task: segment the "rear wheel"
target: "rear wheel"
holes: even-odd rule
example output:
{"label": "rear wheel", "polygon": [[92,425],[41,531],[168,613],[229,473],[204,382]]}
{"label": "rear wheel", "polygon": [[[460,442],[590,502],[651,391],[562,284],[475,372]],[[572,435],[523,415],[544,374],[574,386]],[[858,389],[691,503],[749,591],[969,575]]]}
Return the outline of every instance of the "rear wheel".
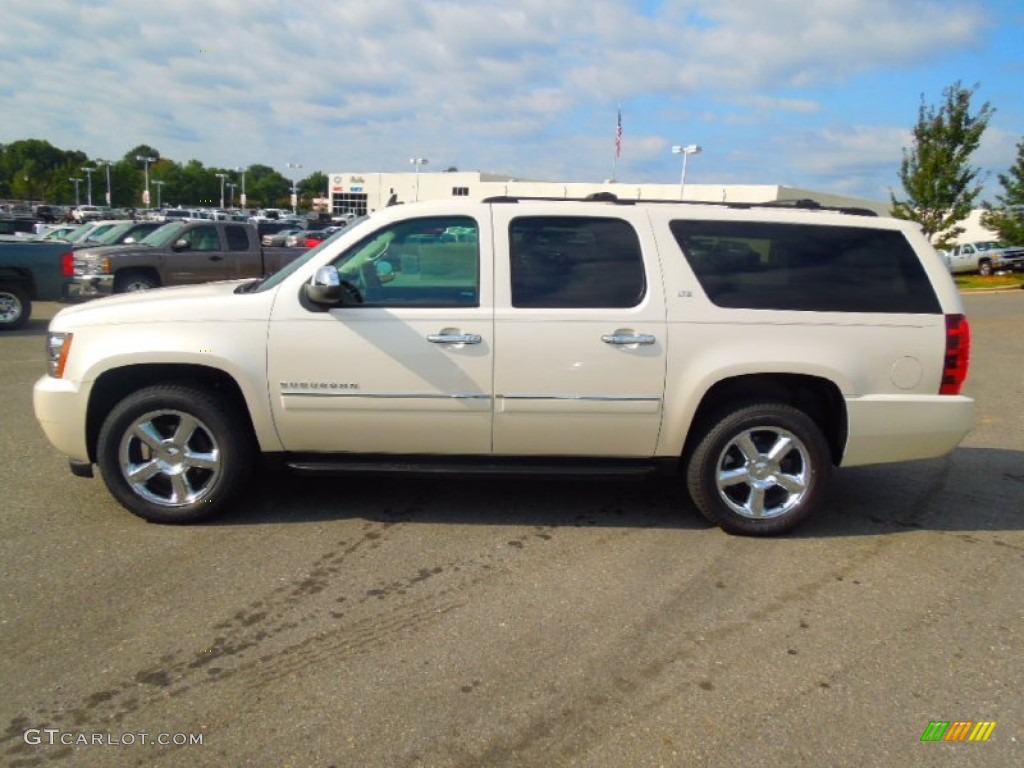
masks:
{"label": "rear wheel", "polygon": [[0,284],[0,330],[15,330],[24,326],[28,321],[31,315],[31,301],[26,290],[20,286],[12,283]]}
{"label": "rear wheel", "polygon": [[97,461],[108,489],[119,502],[133,513],[151,522],[172,523],[193,522],[216,514],[229,505],[244,485],[254,454],[250,428],[234,403],[219,393],[188,385],[160,383],[128,396],[114,407],[103,424],[98,440]]}
{"label": "rear wheel", "polygon": [[830,452],[823,434],[813,420],[800,410],[781,403],[761,403],[740,408],[724,415],[703,436],[691,455],[687,467],[688,489],[695,504],[706,517],[729,533],[761,536],[781,534],[792,529],[813,513],[820,504],[831,468]]}

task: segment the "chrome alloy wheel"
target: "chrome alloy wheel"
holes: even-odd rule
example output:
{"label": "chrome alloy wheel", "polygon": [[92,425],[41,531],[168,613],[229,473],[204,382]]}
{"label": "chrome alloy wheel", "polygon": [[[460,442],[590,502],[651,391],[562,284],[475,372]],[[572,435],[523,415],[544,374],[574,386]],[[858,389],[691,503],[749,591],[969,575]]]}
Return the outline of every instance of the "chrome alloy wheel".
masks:
{"label": "chrome alloy wheel", "polygon": [[11,292],[0,290],[0,322],[5,323],[12,323],[20,317],[24,310],[23,304],[17,295]]}
{"label": "chrome alloy wheel", "polygon": [[221,451],[209,427],[193,415],[177,410],[166,409],[148,412],[133,421],[121,437],[119,448],[119,463],[122,474],[134,493],[149,502],[163,507],[176,507],[188,505],[202,499],[214,486],[222,471]]}
{"label": "chrome alloy wheel", "polygon": [[778,427],[759,427],[743,431],[734,437],[721,452],[716,465],[715,479],[720,498],[730,509],[746,518],[761,519],[774,518],[785,514],[800,504],[808,490],[811,461],[809,451],[802,441],[789,431]]}

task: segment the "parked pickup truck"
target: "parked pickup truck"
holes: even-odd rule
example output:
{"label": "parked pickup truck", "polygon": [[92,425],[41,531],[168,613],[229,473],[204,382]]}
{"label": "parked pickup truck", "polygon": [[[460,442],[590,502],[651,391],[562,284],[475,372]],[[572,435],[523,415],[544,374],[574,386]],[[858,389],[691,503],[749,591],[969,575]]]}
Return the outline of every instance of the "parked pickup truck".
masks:
{"label": "parked pickup truck", "polygon": [[1024,271],[1024,247],[1009,246],[995,241],[983,241],[958,245],[943,253],[950,272],[955,274],[976,272],[985,276],[993,274],[995,271],[1008,270]]}
{"label": "parked pickup truck", "polygon": [[179,220],[167,223],[135,244],[86,248],[75,252],[70,290],[71,297],[84,298],[169,286],[202,283],[230,279],[261,277],[276,271],[295,257],[296,251],[275,251],[264,253],[255,227],[249,224],[200,220]]}
{"label": "parked pickup truck", "polygon": [[27,242],[0,242],[0,331],[15,330],[25,325],[31,317],[31,301],[55,301],[67,298],[67,283],[72,273],[72,247],[66,242]]}

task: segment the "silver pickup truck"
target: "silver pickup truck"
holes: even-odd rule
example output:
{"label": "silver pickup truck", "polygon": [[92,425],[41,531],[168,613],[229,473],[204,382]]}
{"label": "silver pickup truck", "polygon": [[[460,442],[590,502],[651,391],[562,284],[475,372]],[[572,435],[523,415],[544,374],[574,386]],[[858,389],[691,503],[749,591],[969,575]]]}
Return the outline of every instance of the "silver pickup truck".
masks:
{"label": "silver pickup truck", "polygon": [[995,241],[980,241],[956,246],[947,251],[943,255],[951,273],[956,274],[976,272],[984,276],[990,275],[997,271],[1009,270],[1016,271],[1024,271],[1024,247],[1011,246]]}
{"label": "silver pickup truck", "polygon": [[196,284],[230,279],[263,277],[276,271],[293,259],[300,251],[278,249],[265,254],[260,244],[256,228],[250,224],[201,220],[170,221],[135,244],[94,247],[75,251],[70,289],[71,298],[84,298],[177,285]]}

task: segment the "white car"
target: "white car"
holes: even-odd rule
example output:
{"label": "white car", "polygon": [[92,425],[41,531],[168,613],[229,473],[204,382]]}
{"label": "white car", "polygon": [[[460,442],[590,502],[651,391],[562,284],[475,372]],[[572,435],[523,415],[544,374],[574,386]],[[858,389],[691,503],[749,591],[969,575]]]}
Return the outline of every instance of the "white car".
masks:
{"label": "white car", "polygon": [[88,205],[81,205],[73,209],[72,216],[75,221],[80,223],[84,223],[101,219],[106,215],[104,209],[98,206]]}
{"label": "white car", "polygon": [[288,238],[299,234],[303,230],[297,229],[285,229],[280,231],[264,235],[261,240],[262,245],[266,247],[283,247],[287,245]]}
{"label": "white car", "polygon": [[58,312],[48,332],[49,371],[34,387],[34,411],[52,445],[69,457],[73,473],[90,477],[96,464],[111,494],[130,511],[151,521],[187,523],[226,509],[248,482],[259,453],[301,473],[438,472],[448,477],[486,472],[616,474],[677,473],[700,512],[729,532],[758,536],[787,532],[826,503],[827,478],[833,468],[935,457],[952,451],[973,424],[973,401],[960,393],[968,369],[969,329],[958,293],[943,262],[913,223],[823,210],[616,200],[607,196],[597,200],[457,199],[384,208],[346,228],[268,278],[163,290],[106,299]]}

